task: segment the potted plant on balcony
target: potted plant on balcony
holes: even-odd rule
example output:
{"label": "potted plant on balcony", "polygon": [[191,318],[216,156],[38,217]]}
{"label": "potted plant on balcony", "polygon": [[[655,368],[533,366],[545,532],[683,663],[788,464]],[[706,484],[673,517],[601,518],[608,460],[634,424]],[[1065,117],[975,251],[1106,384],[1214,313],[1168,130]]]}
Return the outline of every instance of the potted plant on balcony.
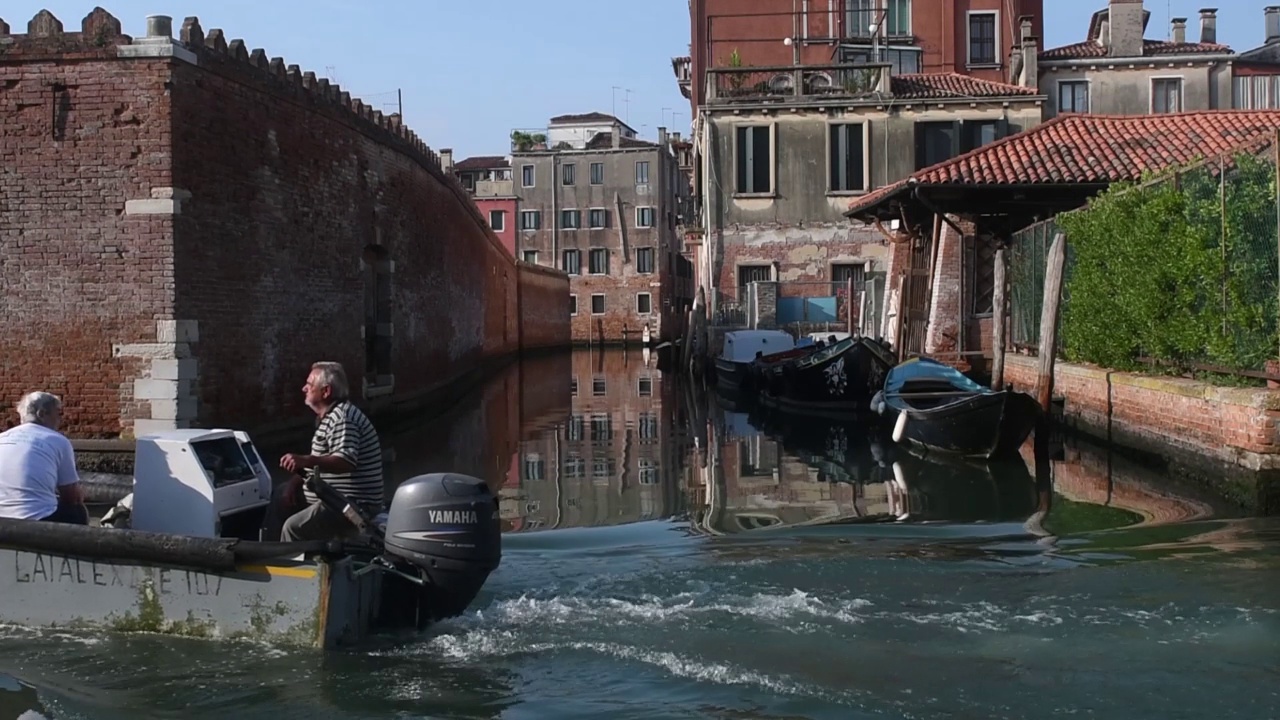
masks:
{"label": "potted plant on balcony", "polygon": [[746,82],[747,78],[747,74],[740,69],[745,67],[737,47],[730,53],[726,66],[736,70],[728,74],[728,82],[730,89],[730,94],[735,95],[741,94],[742,89]]}
{"label": "potted plant on balcony", "polygon": [[546,135],[541,133],[530,133],[517,130],[512,132],[511,137],[511,141],[514,148],[520,152],[527,152],[532,150],[545,149],[545,145],[547,141]]}

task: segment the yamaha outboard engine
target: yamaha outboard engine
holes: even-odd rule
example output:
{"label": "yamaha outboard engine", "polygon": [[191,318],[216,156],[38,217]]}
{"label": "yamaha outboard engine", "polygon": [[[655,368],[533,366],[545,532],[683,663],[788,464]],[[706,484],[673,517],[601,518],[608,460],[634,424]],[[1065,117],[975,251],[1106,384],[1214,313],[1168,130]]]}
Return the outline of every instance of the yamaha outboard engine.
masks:
{"label": "yamaha outboard engine", "polygon": [[391,502],[385,529],[384,551],[387,556],[411,565],[422,574],[426,582],[419,588],[426,615],[419,620],[433,621],[462,614],[475,598],[491,572],[499,566],[501,558],[501,536],[497,499],[481,479],[453,473],[437,473],[412,477],[397,488]]}

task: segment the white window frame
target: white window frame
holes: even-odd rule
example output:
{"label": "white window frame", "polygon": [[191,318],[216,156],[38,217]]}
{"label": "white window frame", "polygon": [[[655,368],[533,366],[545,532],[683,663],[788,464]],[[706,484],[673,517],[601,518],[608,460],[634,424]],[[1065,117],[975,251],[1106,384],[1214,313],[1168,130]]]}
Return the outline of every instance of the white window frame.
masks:
{"label": "white window frame", "polygon": [[[541,214],[540,210],[520,210],[518,222],[519,229],[523,232],[538,232],[541,228],[540,216]],[[525,220],[529,217],[537,218],[536,227],[527,227],[528,223]]]}
{"label": "white window frame", "polygon": [[[857,118],[829,119],[825,132],[827,189],[827,195],[840,196],[852,196],[861,195],[871,192],[870,126],[868,120]],[[832,128],[839,125],[860,125],[862,130],[863,190],[837,190],[831,187],[831,142]]]}
{"label": "white window frame", "polygon": [[[521,251],[521,257],[522,261],[531,264],[538,264],[538,256],[539,254],[537,250],[526,250]],[[531,253],[532,257],[532,260],[528,259]]]}
{"label": "white window frame", "polygon": [[[496,232],[505,232],[505,210],[489,210],[489,223],[491,228]],[[496,225],[494,221],[495,216],[499,221]]]}
{"label": "white window frame", "polygon": [[[637,274],[652,274],[657,272],[658,258],[656,248],[649,246],[635,248],[636,259],[635,264]],[[641,251],[648,251],[651,259],[651,269],[647,270],[643,270],[640,266],[639,261]]]}
{"label": "white window frame", "polygon": [[[605,163],[601,162],[591,162],[589,165],[589,185],[596,186],[604,185],[605,171]],[[592,181],[592,175],[593,171],[596,166],[600,166],[600,182],[596,182]]]}
{"label": "white window frame", "polygon": [[[571,187],[576,186],[576,163],[564,163],[560,165],[561,171],[560,184],[564,187]],[[566,178],[572,182],[565,182]]]}
{"label": "white window frame", "polygon": [[[521,166],[522,178],[522,188],[529,188],[536,187],[536,166],[533,164],[524,164]],[[529,171],[530,184],[524,184],[525,172],[527,168]]]}
{"label": "white window frame", "polygon": [[[638,229],[648,229],[653,228],[656,221],[656,212],[653,206],[637,206],[635,209],[635,227]],[[641,219],[641,210],[648,210],[650,215],[649,224],[642,224]]]}
{"label": "white window frame", "polygon": [[[607,229],[609,225],[608,209],[600,207],[588,208],[588,229]],[[591,215],[596,212],[603,213],[604,219],[604,223],[601,225],[596,225],[591,222]]]}
{"label": "white window frame", "polygon": [[[591,315],[596,316],[606,315],[606,306],[605,301],[606,295],[602,293],[593,293],[591,296]],[[595,298],[601,298],[601,304],[602,310],[598,312],[595,309]]]}
{"label": "white window frame", "polygon": [[[1002,42],[999,10],[971,10],[966,12],[965,24],[966,30],[966,68],[985,68],[1000,67],[1002,63],[1001,52]],[[994,43],[993,50],[993,62],[974,62],[972,55],[973,45],[971,17],[975,15],[988,15],[993,16]]]}
{"label": "white window frame", "polygon": [[[651,183],[652,165],[650,161],[646,160],[637,160],[635,164],[635,181],[636,186],[641,187],[647,186]],[[645,178],[644,182],[640,182],[640,168],[643,164],[645,168]]]}
{"label": "white window frame", "polygon": [[[606,248],[589,248],[587,254],[588,266],[586,274],[588,275],[607,276],[609,273],[609,267],[611,262],[610,251]],[[605,260],[603,272],[593,272],[592,267],[591,260],[596,252],[600,252],[604,254]]]}
{"label": "white window frame", "polygon": [[[582,253],[580,249],[574,248],[568,248],[561,251],[561,270],[571,277],[582,275]],[[572,252],[577,258],[577,268],[575,272],[570,272],[564,259]]]}
{"label": "white window frame", "polygon": [[[1185,92],[1186,88],[1186,81],[1184,75],[1160,75],[1156,76],[1150,76],[1148,84],[1148,113],[1164,115],[1186,112]],[[1179,84],[1178,107],[1176,110],[1158,113],[1154,109],[1155,87],[1155,83],[1161,80],[1177,80]]]}
{"label": "white window frame", "polygon": [[[913,30],[914,10],[915,1],[907,0],[906,25],[906,32],[890,35],[888,29],[883,33],[883,37],[904,37],[912,35]],[[884,21],[887,26],[888,22],[888,1],[881,6],[885,9]]]}
{"label": "white window frame", "polygon": [[[581,210],[574,208],[564,208],[560,210],[560,216],[557,221],[561,230],[577,230],[582,228],[581,217]],[[576,221],[573,227],[566,226],[564,222],[565,213],[573,213]]]}
{"label": "white window frame", "polygon": [[[637,293],[636,298],[636,313],[639,315],[653,315],[653,305],[652,294],[648,292],[643,292],[641,293]],[[649,306],[649,311],[644,311],[640,310],[640,297],[644,297],[648,298]]]}

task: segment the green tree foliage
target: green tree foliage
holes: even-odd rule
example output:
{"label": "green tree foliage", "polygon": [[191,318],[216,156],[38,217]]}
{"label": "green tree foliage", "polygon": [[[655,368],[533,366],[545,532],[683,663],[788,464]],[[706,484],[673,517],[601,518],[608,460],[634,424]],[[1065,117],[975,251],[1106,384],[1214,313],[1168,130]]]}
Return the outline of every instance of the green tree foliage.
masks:
{"label": "green tree foliage", "polygon": [[1225,205],[1216,162],[1182,173],[1176,184],[1169,179],[1158,183],[1115,185],[1082,210],[1061,215],[1057,222],[1070,240],[1071,262],[1062,326],[1063,350],[1067,358],[1122,369],[1136,368],[1142,355],[1177,364],[1209,363],[1237,368],[1258,368],[1277,353],[1277,194],[1275,166],[1250,154],[1239,154],[1226,166]]}

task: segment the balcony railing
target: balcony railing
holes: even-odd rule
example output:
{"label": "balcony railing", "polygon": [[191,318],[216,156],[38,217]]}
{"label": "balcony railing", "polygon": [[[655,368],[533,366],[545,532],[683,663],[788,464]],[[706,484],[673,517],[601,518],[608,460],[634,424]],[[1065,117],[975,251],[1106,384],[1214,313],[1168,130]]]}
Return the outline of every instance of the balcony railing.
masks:
{"label": "balcony railing", "polygon": [[867,63],[861,64],[715,68],[708,71],[708,100],[721,102],[778,101],[805,99],[870,97],[879,92],[889,93],[890,64],[885,63]]}
{"label": "balcony railing", "polygon": [[475,183],[474,195],[481,198],[488,197],[508,197],[514,195],[514,184],[512,179],[504,179],[500,180],[482,180]]}

